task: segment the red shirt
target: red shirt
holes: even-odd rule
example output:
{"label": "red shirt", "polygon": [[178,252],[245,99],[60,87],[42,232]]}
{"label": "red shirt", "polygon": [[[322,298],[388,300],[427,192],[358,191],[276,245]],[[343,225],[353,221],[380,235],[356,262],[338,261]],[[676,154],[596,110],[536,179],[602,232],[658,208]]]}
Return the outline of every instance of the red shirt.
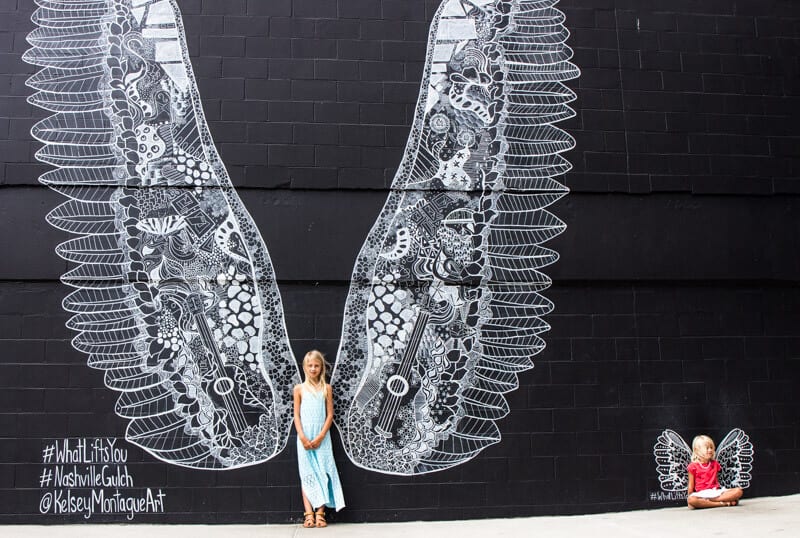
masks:
{"label": "red shirt", "polygon": [[694,476],[694,491],[701,491],[720,487],[717,477],[717,475],[721,468],[720,464],[715,460],[711,460],[709,463],[703,464],[697,462],[693,462],[688,465],[687,469],[690,474]]}

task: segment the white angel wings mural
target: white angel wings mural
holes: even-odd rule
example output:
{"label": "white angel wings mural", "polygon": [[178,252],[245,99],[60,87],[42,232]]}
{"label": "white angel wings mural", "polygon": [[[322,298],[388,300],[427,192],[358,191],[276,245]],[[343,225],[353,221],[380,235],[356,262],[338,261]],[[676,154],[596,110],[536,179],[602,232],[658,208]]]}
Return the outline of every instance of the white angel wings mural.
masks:
{"label": "white angel wings mural", "polygon": [[[690,447],[679,434],[669,428],[660,434],[654,447],[654,453],[660,485],[663,491],[679,491],[686,492],[688,488],[688,473],[687,468],[691,461],[692,451]],[[719,444],[716,451],[716,459],[720,463],[721,471],[718,477],[719,482],[722,487],[731,488],[735,487],[748,488],[750,484],[753,459],[753,446],[748,436],[740,429],[736,428],[730,431]]]}
{"label": "white angel wings mural", "polygon": [[[36,157],[56,167],[40,180],[68,198],[47,217],[53,226],[77,236],[56,247],[59,255],[77,265],[61,279],[76,289],[64,301],[77,350],[87,353],[89,366],[105,370],[106,386],[120,392],[115,412],[130,421],[125,438],[166,462],[203,469],[226,469],[267,461],[285,447],[291,424],[291,389],[300,377],[286,332],[281,301],[266,246],[232,186],[209,133],[189,60],[179,11],[175,0],[39,0],[24,60],[43,68],[27,81],[36,92],[29,101],[53,114],[35,125],[31,134],[45,144]],[[561,154],[574,146],[573,138],[552,124],[575,115],[568,105],[576,96],[563,82],[577,76],[557,0],[444,0],[432,22],[419,101],[406,150],[387,202],[356,260],[335,369],[337,424],[348,455],[356,465],[384,473],[419,474],[447,468],[469,459],[501,438],[496,422],[510,411],[503,394],[518,388],[517,374],[533,366],[530,358],[545,347],[540,335],[550,327],[541,319],[554,305],[540,294],[551,282],[540,270],[557,259],[557,253],[542,246],[566,226],[545,209],[568,191],[558,178],[571,168]]]}
{"label": "white angel wings mural", "polygon": [[187,54],[181,20],[174,3],[166,1],[42,1],[32,20],[39,26],[27,37],[32,46],[23,59],[44,68],[27,81],[37,91],[29,101],[55,114],[34,125],[32,135],[45,144],[36,158],[57,167],[39,180],[69,198],[47,216],[53,226],[79,236],[58,246],[57,254],[78,265],[62,277],[63,282],[77,289],[65,298],[63,308],[73,314],[67,325],[78,332],[72,346],[88,354],[88,366],[105,370],[105,385],[120,392],[115,412],[131,421],[125,437],[162,460],[190,467],[229,468],[264,461],[284,448],[289,433],[293,385],[300,377],[286,337],[282,307],[268,253],[254,224],[234,191],[209,135]]}

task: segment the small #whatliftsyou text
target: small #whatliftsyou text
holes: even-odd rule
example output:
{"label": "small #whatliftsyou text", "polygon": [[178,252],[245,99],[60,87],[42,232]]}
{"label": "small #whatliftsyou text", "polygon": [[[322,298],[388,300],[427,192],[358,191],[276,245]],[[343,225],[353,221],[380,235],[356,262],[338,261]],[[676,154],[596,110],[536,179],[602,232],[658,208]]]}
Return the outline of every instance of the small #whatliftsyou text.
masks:
{"label": "small #whatliftsyou text", "polygon": [[650,501],[666,501],[685,500],[687,497],[687,491],[654,491],[649,494]]}
{"label": "small #whatliftsyou text", "polygon": [[51,515],[81,515],[87,520],[98,514],[107,515],[124,515],[127,520],[133,520],[137,514],[150,513],[164,513],[166,494],[160,489],[135,487],[133,478],[128,469],[128,450],[115,438],[66,438],[46,442],[42,450],[42,471],[39,477],[40,496],[39,513]]}

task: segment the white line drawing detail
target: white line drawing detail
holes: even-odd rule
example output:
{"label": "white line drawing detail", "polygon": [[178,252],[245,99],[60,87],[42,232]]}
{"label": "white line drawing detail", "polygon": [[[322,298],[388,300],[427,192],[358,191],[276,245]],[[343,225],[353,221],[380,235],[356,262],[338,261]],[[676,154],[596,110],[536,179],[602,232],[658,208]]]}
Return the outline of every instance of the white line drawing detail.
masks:
{"label": "white line drawing detail", "polygon": [[[691,460],[691,448],[678,433],[670,429],[666,429],[660,434],[654,447],[654,453],[660,485],[663,491],[687,492],[688,487],[688,473],[687,468]],[[716,458],[721,468],[718,479],[721,486],[727,488],[739,487],[745,489],[750,486],[754,450],[749,438],[742,429],[736,428],[729,432],[719,444],[716,453]]]}
{"label": "white line drawing detail", "polygon": [[258,230],[236,194],[210,137],[186,48],[182,20],[174,0],[38,0],[32,19],[37,26],[27,37],[31,46],[23,60],[43,68],[27,81],[36,92],[28,101],[54,114],[34,125],[32,135],[45,144],[36,158],[57,168],[42,175],[39,181],[69,198],[47,216],[54,227],[79,236],[57,246],[59,256],[77,265],[61,277],[64,283],[77,289],[64,299],[64,309],[74,314],[66,324],[78,332],[72,346],[88,355],[88,365],[105,371],[105,386],[121,393],[115,408],[118,415],[130,420],[125,438],[165,462],[201,469],[229,469],[266,461],[281,451],[288,440],[292,408],[292,387],[301,380],[290,348],[271,261]]}
{"label": "white line drawing detail", "polygon": [[445,469],[469,460],[502,437],[495,422],[510,412],[504,394],[518,388],[518,373],[533,367],[531,357],[545,348],[541,334],[550,328],[541,318],[554,308],[540,293],[552,283],[540,269],[556,261],[557,253],[541,245],[563,231],[566,225],[545,209],[568,192],[559,178],[572,167],[561,154],[574,146],[574,138],[552,124],[575,115],[568,105],[576,96],[563,82],[580,75],[571,60],[563,13],[554,7],[558,0],[445,0],[431,23],[425,68],[416,113],[406,149],[386,203],[357,259],[346,304],[342,337],[332,379],[336,392],[336,423],[349,458],[360,467],[388,474],[416,475]]}
{"label": "white line drawing detail", "polygon": [[[291,390],[301,379],[288,342],[280,298],[267,248],[231,184],[208,131],[186,48],[182,22],[175,0],[39,0],[25,61],[43,68],[27,82],[37,92],[28,100],[53,114],[35,125],[31,134],[45,144],[36,158],[57,167],[39,180],[69,198],[47,216],[53,226],[78,236],[56,247],[59,256],[78,265],[61,278],[76,289],[64,301],[76,349],[89,354],[88,366],[105,370],[106,386],[121,393],[115,411],[130,422],[125,437],[165,462],[202,469],[229,469],[266,461],[285,447],[291,423]],[[445,0],[432,21],[421,92],[406,151],[385,206],[356,261],[333,379],[337,387],[337,425],[349,457],[358,466],[384,473],[410,475],[446,469],[470,459],[501,438],[496,422],[510,411],[503,395],[518,388],[517,374],[532,367],[531,357],[543,349],[544,316],[554,307],[541,293],[551,282],[540,270],[557,260],[557,253],[542,246],[566,227],[545,209],[568,192],[559,178],[572,167],[561,154],[574,146],[573,138],[552,124],[575,116],[569,104],[576,96],[563,82],[578,77],[557,0]]]}

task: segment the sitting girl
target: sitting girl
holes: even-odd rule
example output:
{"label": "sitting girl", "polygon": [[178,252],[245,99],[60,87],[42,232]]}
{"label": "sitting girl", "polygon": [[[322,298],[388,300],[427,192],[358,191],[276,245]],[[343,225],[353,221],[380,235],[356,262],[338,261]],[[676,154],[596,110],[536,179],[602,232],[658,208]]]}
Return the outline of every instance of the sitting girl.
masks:
{"label": "sitting girl", "polygon": [[736,506],[744,491],[740,488],[721,488],[718,481],[717,475],[721,468],[720,464],[715,459],[715,445],[712,439],[704,434],[694,437],[692,444],[692,461],[688,466],[689,477],[687,502],[690,508],[709,508],[725,506]]}

